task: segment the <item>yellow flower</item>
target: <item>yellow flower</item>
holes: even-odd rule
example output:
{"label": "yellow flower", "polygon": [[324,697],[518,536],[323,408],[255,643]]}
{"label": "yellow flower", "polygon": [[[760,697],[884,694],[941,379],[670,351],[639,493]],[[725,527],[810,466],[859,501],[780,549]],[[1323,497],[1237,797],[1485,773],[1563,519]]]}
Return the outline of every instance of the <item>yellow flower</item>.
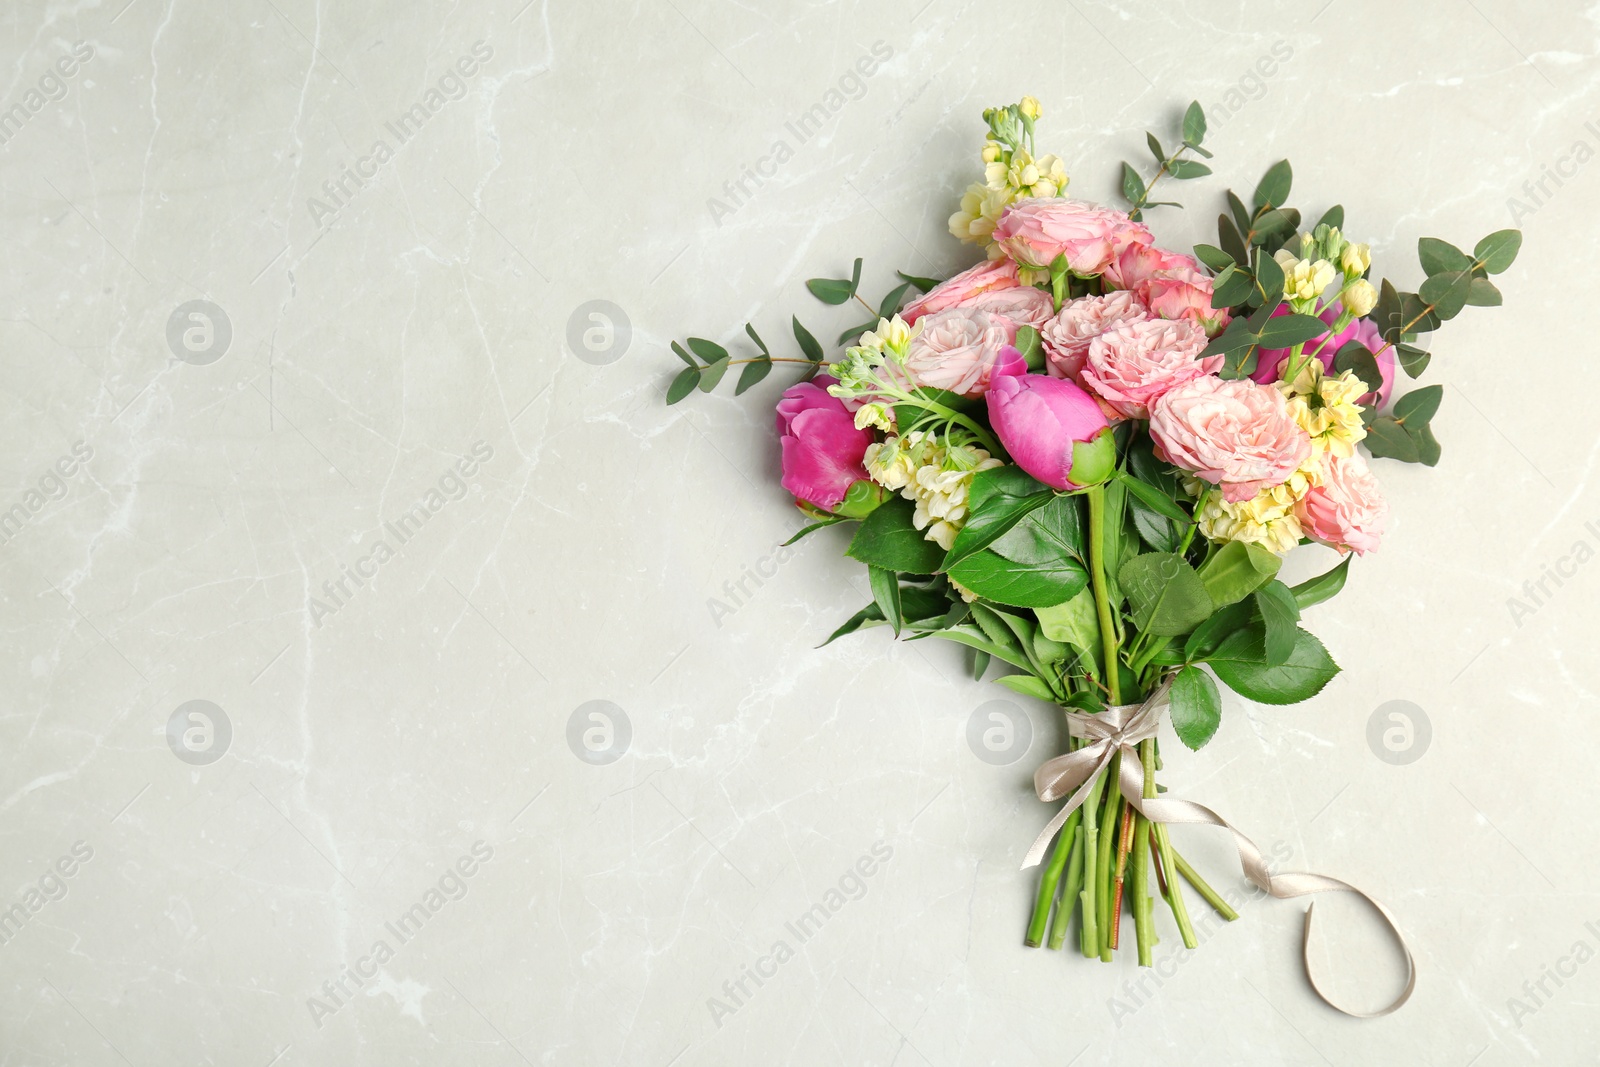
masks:
{"label": "yellow flower", "polygon": [[1317,300],[1340,273],[1326,260],[1299,259],[1286,249],[1281,249],[1273,256],[1285,273],[1284,291],[1287,299],[1303,303]]}
{"label": "yellow flower", "polygon": [[1374,286],[1367,280],[1358,278],[1345,288],[1340,296],[1344,310],[1358,318],[1368,315],[1377,304],[1378,294]]}
{"label": "yellow flower", "polygon": [[992,189],[985,184],[973,183],[962,197],[959,210],[949,218],[949,229],[952,235],[965,242],[986,246],[992,243],[991,236],[1000,215],[1016,198],[1016,192],[1010,188]]}
{"label": "yellow flower", "polygon": [[1364,274],[1370,268],[1370,246],[1365,243],[1353,243],[1346,246],[1340,257],[1340,267],[1348,277],[1356,278]]}
{"label": "yellow flower", "polygon": [[1348,370],[1334,377],[1326,374],[1319,358],[1310,358],[1292,382],[1279,382],[1278,387],[1286,399],[1289,414],[1310,437],[1313,451],[1307,464],[1316,465],[1323,451],[1345,458],[1353,454],[1355,444],[1366,436],[1366,428],[1362,422],[1359,398],[1369,391],[1367,385]]}
{"label": "yellow flower", "polygon": [[873,480],[915,503],[913,522],[916,528],[924,531],[924,537],[948,550],[965,521],[971,482],[975,472],[1001,466],[1002,462],[980,448],[969,446],[951,448],[939,443],[935,436],[924,431],[913,431],[903,436],[891,436],[883,442],[868,446],[863,464]]}
{"label": "yellow flower", "polygon": [[1041,117],[1042,113],[1039,101],[1031,95],[1027,95],[1020,100],[1019,109],[1021,114],[1035,121]]}
{"label": "yellow flower", "polygon": [[[1217,491],[1209,493],[1197,516],[1200,533],[1213,540],[1255,543],[1276,554],[1282,555],[1297,545],[1304,532],[1294,509],[1311,485],[1303,470],[1295,473],[1283,484],[1263,491],[1248,501],[1228,504]],[[1206,487],[1200,483],[1192,483],[1191,493]]]}

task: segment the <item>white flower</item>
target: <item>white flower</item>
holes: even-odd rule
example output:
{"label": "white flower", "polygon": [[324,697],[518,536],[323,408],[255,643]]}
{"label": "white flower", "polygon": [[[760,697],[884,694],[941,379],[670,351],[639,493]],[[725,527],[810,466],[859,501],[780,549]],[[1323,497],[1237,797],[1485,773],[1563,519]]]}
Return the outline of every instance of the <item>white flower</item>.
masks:
{"label": "white flower", "polygon": [[902,436],[892,436],[868,447],[863,461],[870,478],[915,503],[913,522],[916,528],[924,531],[925,538],[948,550],[965,521],[971,482],[975,472],[1004,465],[985,450],[974,446],[948,446],[926,431],[912,431]]}
{"label": "white flower", "polygon": [[1367,280],[1358,278],[1345,288],[1341,296],[1343,308],[1357,319],[1370,313],[1377,303],[1378,294],[1374,286]]}

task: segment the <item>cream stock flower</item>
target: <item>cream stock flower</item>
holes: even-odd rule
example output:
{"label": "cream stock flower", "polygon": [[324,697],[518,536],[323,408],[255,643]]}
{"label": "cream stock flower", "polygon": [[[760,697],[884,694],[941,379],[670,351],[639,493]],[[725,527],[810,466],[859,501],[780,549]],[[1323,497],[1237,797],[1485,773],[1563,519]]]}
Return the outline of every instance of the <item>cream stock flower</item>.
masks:
{"label": "cream stock flower", "polygon": [[1370,267],[1370,246],[1365,243],[1351,243],[1345,247],[1339,258],[1340,267],[1347,277],[1358,278],[1365,274]]}
{"label": "cream stock flower", "polygon": [[978,471],[1001,466],[1002,462],[983,449],[972,446],[945,446],[932,433],[912,431],[902,436],[891,436],[883,442],[869,446],[862,461],[871,479],[915,503],[913,522],[927,539],[949,549],[966,518],[968,495],[973,476]]}
{"label": "cream stock flower", "polygon": [[949,219],[948,227],[952,235],[965,242],[992,247],[991,235],[1001,214],[1016,198],[1016,191],[1010,188],[992,189],[981,183],[974,183],[968,187],[960,202],[960,207]]}
{"label": "cream stock flower", "polygon": [[1326,374],[1321,359],[1311,358],[1297,374],[1293,382],[1281,382],[1276,386],[1286,399],[1289,416],[1311,437],[1312,454],[1307,463],[1314,466],[1322,452],[1329,452],[1344,459],[1354,453],[1354,445],[1366,436],[1366,428],[1362,421],[1359,400],[1368,390],[1367,385],[1348,370],[1334,377]]}
{"label": "cream stock flower", "polygon": [[[1208,495],[1198,514],[1198,526],[1201,533],[1212,540],[1255,543],[1278,555],[1282,555],[1297,545],[1303,534],[1303,527],[1296,513],[1297,506],[1310,487],[1310,482],[1304,470],[1297,472],[1282,484],[1262,491],[1252,498],[1236,503],[1229,503],[1216,491]],[[1191,494],[1207,487],[1203,483],[1191,480],[1188,484]]]}
{"label": "cream stock flower", "polygon": [[1333,264],[1324,259],[1311,260],[1298,258],[1286,249],[1281,249],[1273,256],[1285,273],[1284,291],[1286,298],[1291,301],[1306,304],[1317,300],[1339,275]]}
{"label": "cream stock flower", "polygon": [[1361,318],[1370,313],[1377,303],[1378,293],[1374,286],[1365,279],[1357,278],[1344,289],[1340,298],[1343,308],[1355,318]]}

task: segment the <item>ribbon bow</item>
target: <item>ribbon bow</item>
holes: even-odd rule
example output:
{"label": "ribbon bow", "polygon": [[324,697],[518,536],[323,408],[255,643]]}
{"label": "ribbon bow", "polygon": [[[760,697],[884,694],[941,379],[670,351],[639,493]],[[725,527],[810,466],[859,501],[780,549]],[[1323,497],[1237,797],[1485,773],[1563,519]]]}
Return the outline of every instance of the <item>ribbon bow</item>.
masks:
{"label": "ribbon bow", "polygon": [[1170,680],[1159,686],[1142,704],[1112,706],[1097,714],[1066,710],[1068,733],[1090,743],[1048,761],[1036,770],[1033,783],[1041,801],[1052,802],[1067,796],[1066,802],[1032,844],[1021,867],[1036,866],[1068,816],[1085,802],[1098,775],[1107,771],[1119,750],[1127,754],[1120,764],[1119,789],[1130,805],[1153,823],[1212,825],[1232,833],[1246,879],[1274,897],[1284,899],[1328,891],[1352,892],[1368,903],[1383,919],[1405,956],[1407,979],[1404,989],[1392,1003],[1374,1012],[1353,1012],[1335,1003],[1318,985],[1311,967],[1309,950],[1313,905],[1307,908],[1302,940],[1302,958],[1307,979],[1316,995],[1336,1010],[1356,1018],[1378,1018],[1400,1009],[1415,989],[1416,975],[1415,961],[1394,917],[1381,902],[1342,880],[1306,871],[1272,875],[1257,845],[1211,809],[1199,804],[1172,798],[1144,798],[1143,769],[1134,747],[1155,735],[1167,702]]}

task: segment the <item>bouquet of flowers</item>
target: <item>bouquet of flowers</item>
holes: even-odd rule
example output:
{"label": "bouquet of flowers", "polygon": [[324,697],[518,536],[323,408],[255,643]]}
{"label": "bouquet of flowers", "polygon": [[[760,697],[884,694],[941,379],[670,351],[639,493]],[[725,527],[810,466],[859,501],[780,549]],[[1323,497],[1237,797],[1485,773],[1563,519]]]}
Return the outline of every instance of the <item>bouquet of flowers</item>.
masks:
{"label": "bouquet of flowers", "polygon": [[[1025,944],[1061,948],[1072,934],[1083,955],[1111,960],[1129,911],[1139,963],[1149,966],[1156,937],[1154,885],[1186,947],[1196,947],[1184,884],[1229,920],[1237,916],[1173,845],[1168,823],[1229,824],[1206,807],[1160,796],[1159,719],[1191,750],[1204,746],[1220,725],[1219,681],[1250,701],[1288,705],[1315,696],[1339,670],[1301,615],[1342,590],[1351,559],[1379,547],[1388,509],[1367,456],[1436,465],[1441,449],[1429,425],[1442,400],[1438,384],[1395,394],[1397,370],[1416,379],[1431,358],[1416,342],[1465,308],[1502,302],[1490,276],[1509,268],[1521,244],[1514,229],[1487,235],[1469,253],[1438,239],[1418,242],[1425,281],[1415,293],[1371,281],[1369,247],[1345,237],[1343,210],[1335,205],[1310,226],[1289,203],[1293,173],[1286,159],[1268,168],[1248,204],[1229,191],[1216,243],[1185,254],[1161,248],[1142,219],[1157,183],[1208,176],[1205,113],[1191,103],[1172,152],[1152,133],[1153,177],[1123,163],[1125,211],[1067,198],[1068,177],[1058,156],[1034,154],[1037,100],[985,111],[984,179],[971,185],[950,220],[951,234],[984,250],[985,260],[944,282],[907,275],[874,307],[861,299],[861,259],[848,279],[812,279],[807,286],[824,304],[862,303],[872,319],[845,332],[835,357],[795,318],[799,357],[777,357],[747,323],[757,354],[737,359],[718,342],[692,337],[672,348],[686,365],[669,387],[668,403],[714,388],[736,364],[742,393],[783,361],[806,368],[777,404],[783,484],[811,521],[795,539],[826,525],[858,523],[846,554],[866,566],[873,599],[827,639],[882,625],[903,639],[943,638],[972,648],[974,677],[1001,663],[1000,685],[1062,708],[1071,741],[1034,779],[1041,800],[1066,800],[1023,864],[1044,864]],[[1247,877],[1277,897],[1354,887],[1319,874],[1272,875],[1250,841],[1234,830]],[[1277,578],[1284,554],[1312,541],[1345,555],[1326,573],[1291,587]]]}

